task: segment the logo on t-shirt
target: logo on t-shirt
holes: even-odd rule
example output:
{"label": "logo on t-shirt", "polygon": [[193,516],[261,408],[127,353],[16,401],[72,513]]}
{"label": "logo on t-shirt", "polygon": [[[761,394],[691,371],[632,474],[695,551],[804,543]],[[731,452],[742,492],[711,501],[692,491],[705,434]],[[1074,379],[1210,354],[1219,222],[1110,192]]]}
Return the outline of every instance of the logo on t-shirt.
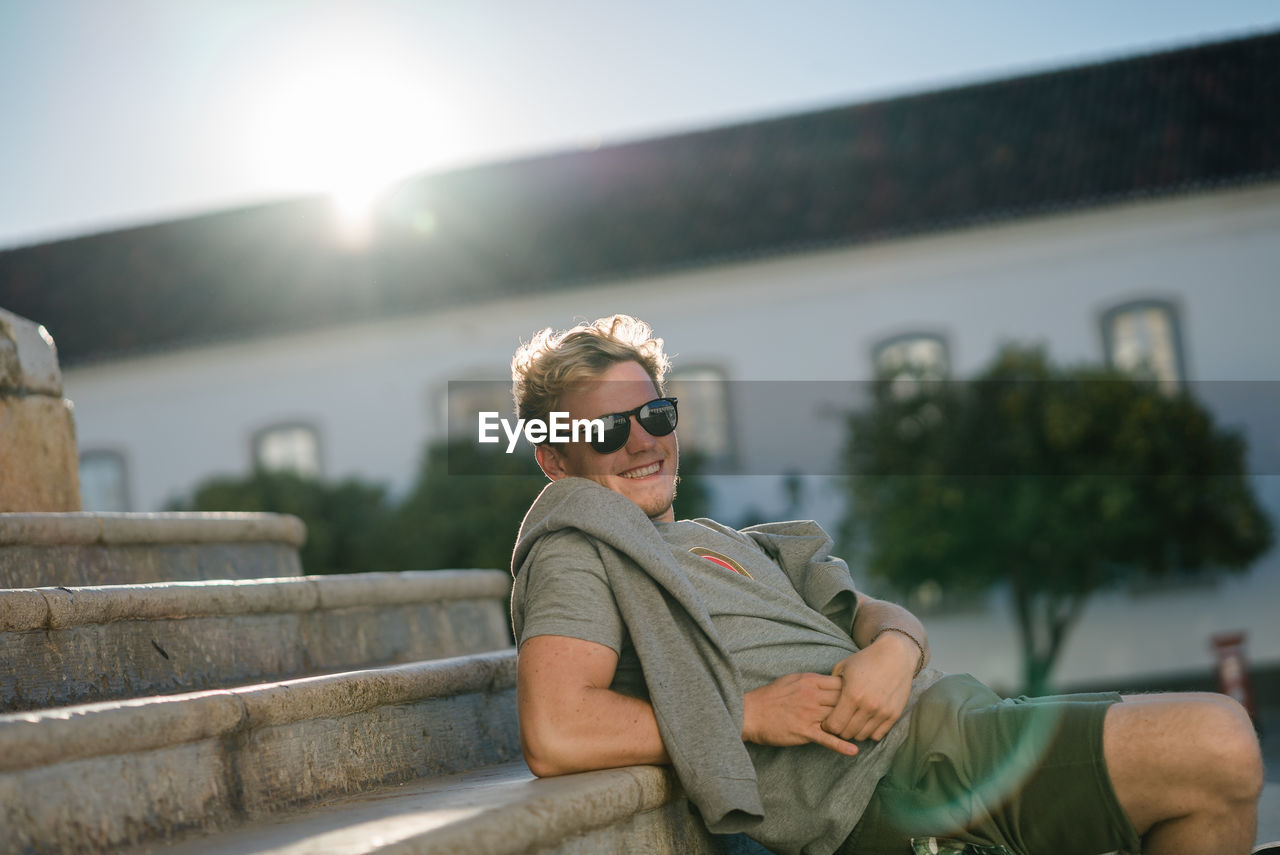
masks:
{"label": "logo on t-shirt", "polygon": [[725,555],[703,547],[692,547],[688,551],[705,559],[712,563],[748,578],[753,578],[739,562]]}

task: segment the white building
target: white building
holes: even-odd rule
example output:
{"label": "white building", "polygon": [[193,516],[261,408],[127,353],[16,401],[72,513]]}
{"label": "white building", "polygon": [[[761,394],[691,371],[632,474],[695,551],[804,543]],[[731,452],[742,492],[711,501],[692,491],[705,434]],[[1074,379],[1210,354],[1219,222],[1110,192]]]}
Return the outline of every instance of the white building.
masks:
{"label": "white building", "polygon": [[[685,387],[681,441],[715,453],[731,474],[714,479],[717,514],[731,523],[752,512],[809,514],[834,530],[844,506],[824,473],[837,472],[842,431],[837,402],[803,394],[805,439],[787,443],[774,392],[787,380],[836,391],[901,358],[954,378],[972,375],[1008,340],[1041,343],[1057,362],[1150,363],[1167,378],[1192,383],[1225,422],[1248,431],[1254,484],[1275,519],[1280,519],[1280,449],[1265,427],[1280,425],[1280,350],[1273,331],[1280,314],[1280,34],[602,149],[489,166],[412,181],[383,207],[371,244],[354,248],[339,241],[322,201],[305,200],[0,253],[0,305],[47,324],[63,355],[65,390],[75,403],[87,507],[154,510],[213,474],[245,473],[257,462],[408,487],[425,443],[445,436],[449,381],[505,378],[512,348],[536,329],[624,311],[651,322],[676,356],[677,377],[731,381]],[[1208,673],[1212,633],[1245,629],[1254,663],[1280,667],[1280,557],[1274,549],[1247,574],[1189,587],[1117,592],[1093,600],[1056,673],[1063,685]],[[1010,686],[1017,683],[1018,644],[1005,604],[998,594],[970,608],[928,617],[937,664]],[[798,505],[783,487],[788,472],[807,474]]]}

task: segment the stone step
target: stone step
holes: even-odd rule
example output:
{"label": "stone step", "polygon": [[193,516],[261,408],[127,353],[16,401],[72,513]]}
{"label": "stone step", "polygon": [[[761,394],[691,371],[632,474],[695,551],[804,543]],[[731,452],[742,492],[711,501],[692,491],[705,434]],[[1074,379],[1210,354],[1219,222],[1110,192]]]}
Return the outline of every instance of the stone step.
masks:
{"label": "stone step", "polygon": [[297,550],[305,542],[305,525],[294,516],[264,513],[168,513],[142,514],[77,512],[73,513],[0,513],[0,588],[123,584],[210,579],[241,579],[300,576],[302,572]]}
{"label": "stone step", "polygon": [[174,845],[142,847],[138,852],[163,852],[167,855],[304,855],[321,852],[331,855],[401,855],[406,852],[421,855],[519,855],[530,852],[593,855],[600,853],[675,855],[766,851],[739,837],[711,836],[683,796],[671,770],[650,766],[622,768],[537,780],[520,761],[439,778],[415,781],[306,809],[285,818],[252,823],[232,831],[183,841]]}
{"label": "stone step", "polygon": [[7,712],[225,687],[494,650],[512,645],[506,609],[511,580],[505,571],[448,570],[263,579],[0,590],[0,711]]}
{"label": "stone step", "polygon": [[366,792],[370,789],[516,761],[521,757],[515,711],[515,651],[503,651],[238,688],[0,715],[0,853],[87,852],[176,841],[185,836],[226,830],[323,800]]}

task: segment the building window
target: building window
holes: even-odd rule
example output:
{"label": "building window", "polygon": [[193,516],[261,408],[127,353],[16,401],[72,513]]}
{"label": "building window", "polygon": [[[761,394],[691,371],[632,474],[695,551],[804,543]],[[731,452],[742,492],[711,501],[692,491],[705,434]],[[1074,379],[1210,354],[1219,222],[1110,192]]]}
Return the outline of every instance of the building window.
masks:
{"label": "building window", "polygon": [[682,453],[687,452],[698,455],[705,462],[723,465],[731,462],[735,447],[730,413],[729,384],[724,370],[709,366],[689,366],[672,371],[667,377],[666,393],[677,398],[680,417],[678,433]]}
{"label": "building window", "polygon": [[950,375],[949,353],[945,339],[939,335],[928,333],[907,333],[883,340],[873,348],[873,364],[876,377],[891,380],[894,394],[900,397],[912,394],[918,388],[917,383],[944,380]]}
{"label": "building window", "polygon": [[1180,383],[1185,377],[1178,312],[1174,304],[1166,301],[1144,300],[1121,305],[1104,312],[1101,319],[1105,355],[1108,365],[1138,377],[1175,384]]}
{"label": "building window", "polygon": [[[451,443],[464,443],[475,445],[479,434],[480,412],[497,412],[500,418],[514,423],[514,406],[512,396],[512,385],[510,380],[449,380],[441,402],[447,441]],[[499,428],[496,433],[500,438],[500,442],[482,448],[506,449],[507,438]],[[490,372],[490,377],[500,372]]]}
{"label": "building window", "polygon": [[121,512],[129,510],[127,475],[124,457],[119,452],[98,450],[81,453],[79,461],[79,476],[82,508],[86,511]]}
{"label": "building window", "polygon": [[874,349],[873,359],[876,371],[879,376],[894,378],[902,377],[923,380],[935,380],[946,379],[950,372],[948,352],[945,340],[940,335],[912,333],[893,337],[880,342]]}
{"label": "building window", "polygon": [[260,431],[255,435],[253,445],[253,458],[255,467],[272,471],[288,471],[304,477],[319,477],[321,469],[319,436],[315,428],[309,425],[293,423],[273,426]]}

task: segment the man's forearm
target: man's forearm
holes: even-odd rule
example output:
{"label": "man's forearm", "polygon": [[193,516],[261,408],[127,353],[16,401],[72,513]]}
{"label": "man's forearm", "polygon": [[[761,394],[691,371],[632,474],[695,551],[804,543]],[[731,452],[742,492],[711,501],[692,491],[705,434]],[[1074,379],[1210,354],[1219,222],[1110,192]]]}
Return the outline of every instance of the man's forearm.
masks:
{"label": "man's forearm", "polygon": [[539,777],[632,765],[662,765],[670,762],[659,732],[653,708],[647,702],[608,689],[584,688],[573,696],[564,698],[555,708],[521,715],[522,737],[527,763]]}
{"label": "man's forearm", "polygon": [[663,764],[669,762],[650,703],[609,689],[615,671],[617,654],[605,646],[566,637],[543,636],[530,639],[520,649],[517,672],[518,712],[523,752],[532,772],[544,776],[638,764]]}
{"label": "man's forearm", "polygon": [[929,647],[927,634],[922,623],[906,609],[896,604],[864,596],[860,602],[852,629],[852,640],[861,648],[866,648],[880,637],[889,637],[890,633],[914,649],[917,657],[917,672],[929,662]]}

